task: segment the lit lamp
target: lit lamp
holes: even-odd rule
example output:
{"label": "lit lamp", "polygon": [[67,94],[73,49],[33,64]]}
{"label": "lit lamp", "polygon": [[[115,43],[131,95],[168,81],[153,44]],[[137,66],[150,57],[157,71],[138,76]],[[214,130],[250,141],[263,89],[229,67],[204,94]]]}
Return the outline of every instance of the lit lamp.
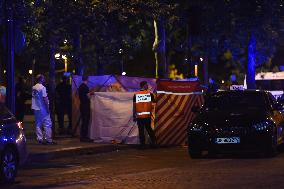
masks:
{"label": "lit lamp", "polygon": [[61,57],[60,53],[56,53],[55,55],[55,59],[60,59],[60,55]]}
{"label": "lit lamp", "polygon": [[198,65],[196,63],[194,66],[194,73],[195,77],[198,77]]}
{"label": "lit lamp", "polygon": [[31,76],[33,72],[33,71],[34,70],[30,70],[28,71]]}
{"label": "lit lamp", "polygon": [[67,60],[67,58],[68,60],[67,55],[63,54],[61,55],[60,53],[56,53],[55,55],[55,59],[57,59],[57,60],[62,58],[64,61],[64,71],[67,72],[67,62],[68,64]]}
{"label": "lit lamp", "polygon": [[64,71],[67,72],[67,56],[66,55],[62,55],[62,59],[64,60]]}
{"label": "lit lamp", "polygon": [[[199,63],[195,64],[194,70],[195,76],[196,77],[198,77],[198,64]],[[201,57],[199,58],[201,59],[199,59],[201,63],[202,63],[204,59]]]}

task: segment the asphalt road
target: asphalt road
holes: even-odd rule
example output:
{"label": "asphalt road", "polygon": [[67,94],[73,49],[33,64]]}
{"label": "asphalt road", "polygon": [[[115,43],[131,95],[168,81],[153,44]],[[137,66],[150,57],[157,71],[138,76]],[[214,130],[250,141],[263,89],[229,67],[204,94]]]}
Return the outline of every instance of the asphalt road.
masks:
{"label": "asphalt road", "polygon": [[227,156],[205,157],[202,159],[193,160],[188,156],[186,148],[179,147],[177,148],[170,148],[139,150],[134,149],[98,155],[88,155],[54,160],[44,163],[34,162],[20,169],[15,185],[9,186],[0,186],[0,188],[38,189],[53,188],[51,189],[64,188],[74,188],[78,189],[82,188],[93,189],[120,189],[124,188],[131,189],[142,188],[153,189],[157,188],[164,189],[187,189],[208,188],[212,189],[253,188],[284,188],[284,152],[273,158],[264,158],[256,156]]}

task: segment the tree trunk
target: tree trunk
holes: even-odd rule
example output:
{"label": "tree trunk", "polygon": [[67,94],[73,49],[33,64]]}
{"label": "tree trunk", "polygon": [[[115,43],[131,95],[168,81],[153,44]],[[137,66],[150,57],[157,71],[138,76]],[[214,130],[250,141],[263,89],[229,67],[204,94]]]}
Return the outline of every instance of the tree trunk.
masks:
{"label": "tree trunk", "polygon": [[96,60],[97,58],[97,75],[104,75],[104,67],[102,61],[102,59],[100,55],[97,55]]}
{"label": "tree trunk", "polygon": [[7,71],[7,89],[6,102],[7,106],[13,114],[14,113],[15,113],[15,71],[14,63],[15,49],[15,35],[14,18],[13,1],[5,1],[6,16],[7,24],[6,32],[7,54],[7,63],[6,67]]}
{"label": "tree trunk", "polygon": [[81,41],[81,37],[82,37],[80,32],[80,28],[78,27],[76,27],[76,31],[74,35],[74,48],[75,52],[74,56],[75,64],[75,74],[78,75],[82,76],[84,73],[84,66],[82,56],[82,52],[81,47],[82,49]]}
{"label": "tree trunk", "polygon": [[161,18],[156,19],[158,20],[154,20],[155,38],[155,40],[153,46],[153,50],[155,54],[156,68],[156,77],[159,78],[167,78],[168,76],[168,71],[167,73],[168,68],[166,58],[166,36],[165,23],[163,19]]}
{"label": "tree trunk", "polygon": [[[210,42],[211,42],[208,37],[209,34],[207,34],[205,38],[205,49],[206,49],[204,57],[202,57],[203,59],[203,69],[204,81],[204,85],[208,86],[209,84],[209,70],[208,72],[209,68],[208,64],[209,62],[209,57],[211,56],[209,56],[211,52],[210,51]],[[216,80],[216,78],[213,79]]]}
{"label": "tree trunk", "polygon": [[256,54],[256,39],[254,35],[255,34],[251,34],[250,41],[249,39],[248,52],[248,57],[247,74],[247,79],[246,77],[247,83],[247,88],[250,89],[254,89],[256,88],[255,79],[255,74]]}
{"label": "tree trunk", "polygon": [[209,80],[208,71],[208,57],[207,56],[203,58],[203,63],[202,61],[203,65],[202,64],[203,68],[203,73],[204,79],[203,77],[204,81],[204,85],[206,85],[207,87],[208,83],[208,78]]}
{"label": "tree trunk", "polygon": [[55,89],[56,85],[55,78],[55,54],[56,48],[55,43],[52,38],[50,49],[50,57],[49,74],[49,88],[48,92],[49,96],[49,102],[50,114],[52,121],[52,129],[53,137],[55,134]]}
{"label": "tree trunk", "polygon": [[102,57],[104,53],[103,54],[104,50],[102,46],[101,46],[99,41],[95,41],[96,59],[97,69],[96,73],[98,74],[96,75],[104,75],[105,70],[104,69],[103,59]]}

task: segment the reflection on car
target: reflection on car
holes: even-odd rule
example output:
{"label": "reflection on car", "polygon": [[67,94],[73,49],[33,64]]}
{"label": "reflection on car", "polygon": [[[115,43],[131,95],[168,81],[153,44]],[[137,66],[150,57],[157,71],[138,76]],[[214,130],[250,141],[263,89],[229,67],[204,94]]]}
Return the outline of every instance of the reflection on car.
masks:
{"label": "reflection on car", "polygon": [[24,163],[27,157],[26,140],[22,126],[22,123],[17,121],[14,115],[2,104],[0,104],[0,155],[1,159],[0,160],[0,178],[2,182],[9,183],[13,182],[17,174],[18,166],[23,163]]}
{"label": "reflection on car", "polygon": [[209,153],[228,152],[236,152],[254,151],[263,152],[268,156],[272,156],[276,154],[277,150],[277,146],[283,143],[284,129],[284,117],[282,113],[283,108],[275,99],[271,93],[263,91],[246,90],[244,91],[221,91],[214,93],[206,99],[204,104],[199,110],[196,106],[191,110],[197,114],[197,115],[188,127],[188,149],[189,155],[193,158],[197,158],[201,157],[203,151],[208,151]]}

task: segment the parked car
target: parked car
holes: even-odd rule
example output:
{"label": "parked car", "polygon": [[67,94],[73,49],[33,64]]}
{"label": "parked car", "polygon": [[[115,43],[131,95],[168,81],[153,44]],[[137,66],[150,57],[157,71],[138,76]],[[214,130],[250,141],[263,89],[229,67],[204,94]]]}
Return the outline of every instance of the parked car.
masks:
{"label": "parked car", "polygon": [[237,151],[241,152],[246,151],[265,152],[266,155],[271,156],[275,155],[277,151],[277,146],[283,143],[284,135],[284,125],[283,106],[277,103],[271,92],[243,90],[245,91],[221,91],[214,93],[209,97],[206,100],[203,106],[199,109],[196,107],[191,108],[193,112],[197,113],[196,117],[188,127],[188,149],[189,155],[193,158],[198,158],[202,156],[202,151],[206,150],[212,153],[225,152],[232,152]]}
{"label": "parked car", "polygon": [[17,174],[18,167],[20,164],[24,163],[27,157],[26,140],[21,122],[18,122],[13,114],[2,104],[0,104],[0,158],[1,156],[0,163],[0,178],[2,182],[9,183],[13,182]]}

